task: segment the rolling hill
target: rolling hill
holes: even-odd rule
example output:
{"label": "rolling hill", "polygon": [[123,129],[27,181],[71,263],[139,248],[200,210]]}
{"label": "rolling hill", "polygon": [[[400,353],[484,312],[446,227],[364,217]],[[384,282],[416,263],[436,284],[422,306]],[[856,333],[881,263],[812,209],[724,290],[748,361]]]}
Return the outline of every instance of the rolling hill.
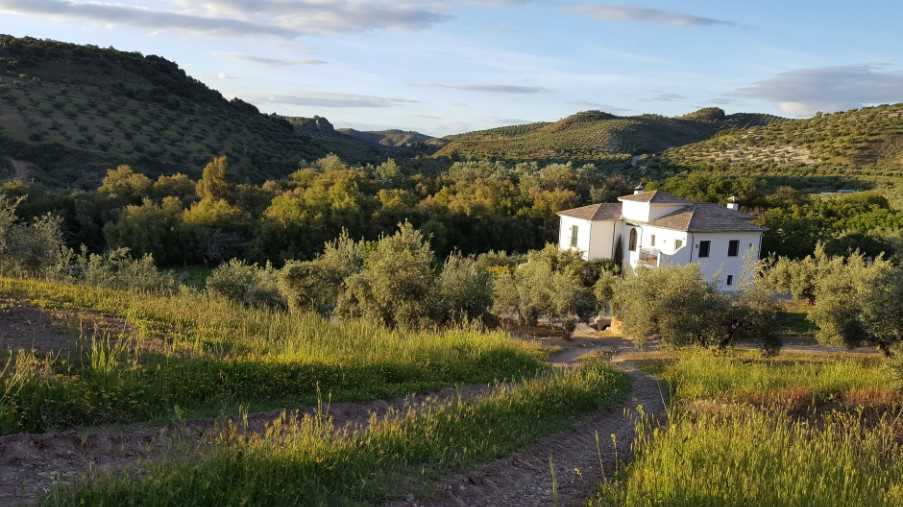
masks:
{"label": "rolling hill", "polygon": [[816,171],[842,173],[873,171],[888,173],[903,171],[903,103],[828,114],[820,114],[813,118],[770,123],[762,126],[724,131],[707,140],[667,150],[661,158],[666,162],[691,168],[720,169],[730,168],[766,172],[811,172]]}
{"label": "rolling hill", "polygon": [[230,100],[188,75],[174,63],[160,57],[38,39],[0,36],[0,178],[14,176],[54,185],[94,186],[108,167],[127,163],[151,175],[178,171],[196,175],[208,160],[217,154],[227,154],[237,178],[254,181],[284,175],[296,169],[300,161],[318,158],[333,151],[349,161],[369,161],[384,157],[386,152],[347,134],[330,140],[275,115],[261,114],[256,107],[237,99]]}
{"label": "rolling hill", "polygon": [[448,144],[436,152],[436,156],[470,159],[531,160],[553,159],[572,160],[598,160],[627,159],[636,154],[661,152],[669,148],[701,141],[723,130],[762,125],[783,120],[775,116],[756,114],[741,114],[727,115],[720,108],[707,108],[676,118],[653,115],[622,117],[599,111],[581,112],[552,123],[544,122],[485,130],[447,137]]}
{"label": "rolling hill", "polygon": [[286,117],[300,135],[308,137],[316,141],[330,152],[342,155],[344,159],[365,161],[390,157],[406,157],[432,153],[445,143],[442,139],[431,137],[417,132],[397,130],[375,131],[361,131],[353,129],[337,129],[325,118],[316,116],[312,118],[300,117]]}

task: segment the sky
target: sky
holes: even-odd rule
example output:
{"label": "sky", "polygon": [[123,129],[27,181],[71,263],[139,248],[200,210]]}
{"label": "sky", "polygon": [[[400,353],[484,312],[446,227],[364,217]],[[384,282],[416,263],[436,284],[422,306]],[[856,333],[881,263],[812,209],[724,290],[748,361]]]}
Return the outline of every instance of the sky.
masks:
{"label": "sky", "polygon": [[192,75],[229,98],[239,97],[265,111],[294,116],[324,116],[337,126],[371,130],[401,128],[442,135],[512,124],[556,120],[582,110],[600,110],[619,115],[651,113],[676,116],[707,106],[718,106],[729,112],[761,112],[797,117],[903,100],[903,37],[898,37],[903,15],[898,1],[729,0],[644,1],[624,3],[573,0],[91,0],[0,0],[0,33],[53,39],[158,55],[174,61]]}

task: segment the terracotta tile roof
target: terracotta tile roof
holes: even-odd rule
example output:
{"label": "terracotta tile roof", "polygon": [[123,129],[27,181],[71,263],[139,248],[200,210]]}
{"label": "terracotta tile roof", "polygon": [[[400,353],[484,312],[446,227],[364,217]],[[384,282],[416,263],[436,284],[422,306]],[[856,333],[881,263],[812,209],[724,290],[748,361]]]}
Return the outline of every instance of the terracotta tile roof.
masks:
{"label": "terracotta tile roof", "polygon": [[622,206],[620,203],[604,203],[600,204],[595,204],[559,212],[558,215],[572,217],[587,220],[616,220],[620,219]]}
{"label": "terracotta tile roof", "polygon": [[650,222],[649,225],[689,232],[731,232],[740,231],[761,232],[767,229],[752,223],[750,217],[737,211],[726,208],[716,204],[694,204],[677,210]]}
{"label": "terracotta tile roof", "polygon": [[646,192],[618,197],[619,201],[630,201],[656,203],[667,203],[688,204],[692,204],[692,202],[687,200],[662,191],[655,190]]}

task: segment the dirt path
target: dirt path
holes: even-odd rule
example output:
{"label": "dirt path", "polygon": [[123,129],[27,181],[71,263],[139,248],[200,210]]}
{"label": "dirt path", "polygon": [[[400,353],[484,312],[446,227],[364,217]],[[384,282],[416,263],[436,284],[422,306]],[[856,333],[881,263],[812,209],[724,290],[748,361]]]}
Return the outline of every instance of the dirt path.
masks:
{"label": "dirt path", "polygon": [[[615,356],[614,361],[619,369],[629,375],[632,381],[632,392],[627,403],[618,408],[601,411],[577,422],[574,430],[547,436],[534,445],[515,454],[466,472],[456,474],[442,481],[429,498],[416,498],[412,496],[392,504],[396,507],[431,506],[475,506],[518,507],[554,505],[550,459],[554,466],[557,483],[557,502],[561,506],[582,505],[595,491],[603,479],[630,457],[637,406],[642,406],[645,413],[657,417],[664,417],[665,403],[658,381],[638,370],[631,362],[619,362]],[[590,341],[586,340],[575,340],[574,346],[565,348],[550,358],[551,363],[569,367],[579,362],[580,358],[595,352],[616,355],[623,345],[619,340]],[[597,434],[601,444],[602,469],[596,443]]]}
{"label": "dirt path", "polygon": [[[37,434],[24,433],[0,436],[0,506],[13,506],[34,504],[55,484],[72,482],[87,472],[125,470],[165,456],[168,452],[184,449],[179,443],[201,446],[222,421],[215,419],[204,419],[163,426],[154,426],[143,424],[95,427]],[[488,385],[446,389],[432,394],[412,395],[399,400],[352,403],[333,403],[328,409],[337,427],[346,425],[363,426],[367,424],[372,413],[382,418],[389,410],[402,410],[408,406],[417,406],[455,398],[459,395],[466,399],[482,395],[491,390]],[[282,412],[280,411],[249,415],[248,420],[250,431],[261,431]],[[307,407],[297,412],[311,414],[316,411],[316,407]]]}

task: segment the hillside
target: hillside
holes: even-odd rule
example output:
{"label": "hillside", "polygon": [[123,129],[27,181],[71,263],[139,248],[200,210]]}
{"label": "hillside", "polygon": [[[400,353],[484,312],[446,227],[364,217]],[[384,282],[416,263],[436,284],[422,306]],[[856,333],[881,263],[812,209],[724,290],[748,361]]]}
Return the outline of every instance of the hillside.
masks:
{"label": "hillside", "polygon": [[232,159],[232,167],[240,179],[255,180],[281,176],[297,168],[299,161],[335,152],[350,160],[361,161],[382,154],[348,135],[345,144],[323,143],[303,133],[279,116],[262,114],[253,106],[237,99],[229,100],[188,75],[174,63],[159,57],[36,39],[0,36],[0,177],[18,176],[56,185],[93,186],[108,167],[126,162],[149,174],[180,171],[195,175],[212,156],[225,153]]}
{"label": "hillside", "polygon": [[544,122],[498,128],[446,137],[448,144],[438,151],[435,155],[457,158],[481,158],[519,160],[554,159],[577,160],[597,160],[626,159],[635,154],[660,152],[666,149],[703,140],[722,130],[768,124],[782,119],[770,115],[748,114],[727,115],[719,108],[706,108],[684,116],[672,118],[655,115],[622,117],[599,111],[581,112],[553,123]]}
{"label": "hillside", "polygon": [[748,169],[765,172],[819,171],[834,172],[865,171],[894,172],[903,170],[903,104],[893,104],[829,114],[822,114],[810,119],[778,122],[756,127],[724,131],[710,139],[665,151],[662,159],[675,165],[709,169]]}
{"label": "hillside", "polygon": [[412,156],[431,153],[443,144],[442,140],[416,132],[397,130],[376,131],[372,132],[352,129],[336,129],[326,118],[286,117],[298,134],[311,138],[330,152],[341,154],[346,160],[363,161],[396,156]]}
{"label": "hillside", "polygon": [[371,145],[376,145],[388,148],[411,149],[425,151],[435,150],[445,145],[445,140],[433,137],[417,132],[394,129],[381,131],[360,131],[353,129],[339,129],[340,132],[365,142]]}

